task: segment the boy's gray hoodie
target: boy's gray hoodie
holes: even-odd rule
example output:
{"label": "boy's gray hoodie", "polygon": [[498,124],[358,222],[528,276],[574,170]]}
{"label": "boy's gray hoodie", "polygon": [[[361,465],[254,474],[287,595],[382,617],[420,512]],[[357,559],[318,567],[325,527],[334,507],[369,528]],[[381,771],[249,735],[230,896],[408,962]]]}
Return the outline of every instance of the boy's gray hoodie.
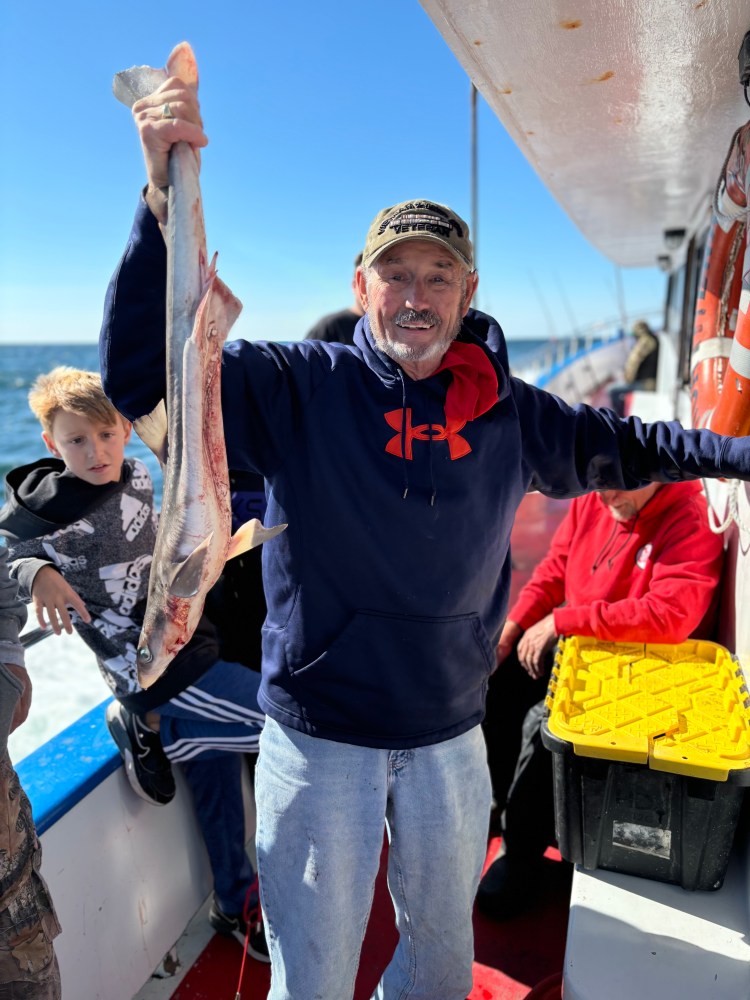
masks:
{"label": "boy's gray hoodie", "polygon": [[92,617],[89,625],[71,612],[74,628],[95,654],[99,668],[116,697],[138,714],[164,703],[200,677],[219,657],[218,641],[212,625],[204,618],[192,641],[179,653],[169,668],[147,692],[138,684],[135,655],[147,596],[149,571],[157,530],[152,481],[145,465],[137,459],[125,459],[120,481],[99,486],[87,483],[67,470],[62,461],[49,457],[11,471],[6,478],[6,503],[0,512],[0,534],[8,539],[12,575],[18,580],[21,598],[30,600],[34,578],[43,566],[55,567],[79,594]]}

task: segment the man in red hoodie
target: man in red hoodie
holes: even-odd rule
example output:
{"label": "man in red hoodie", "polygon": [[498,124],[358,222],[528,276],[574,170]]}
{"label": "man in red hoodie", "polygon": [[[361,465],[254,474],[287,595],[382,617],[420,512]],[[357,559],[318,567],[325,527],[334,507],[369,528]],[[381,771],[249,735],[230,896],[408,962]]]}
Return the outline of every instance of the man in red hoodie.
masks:
{"label": "man in red hoodie", "polygon": [[482,879],[476,899],[481,910],[499,920],[512,916],[531,900],[540,881],[542,854],[555,837],[550,753],[541,745],[540,726],[544,710],[543,698],[557,636],[577,634],[604,640],[679,643],[691,636],[709,638],[714,623],[723,555],[723,539],[711,531],[699,481],[666,485],[654,483],[634,492],[604,491],[576,498],[554,535],[549,550],[508,614],[497,649],[498,669],[491,682],[484,725],[496,802],[501,808],[509,776],[504,776],[520,714],[529,709],[523,722],[521,749],[503,813],[501,853]]}

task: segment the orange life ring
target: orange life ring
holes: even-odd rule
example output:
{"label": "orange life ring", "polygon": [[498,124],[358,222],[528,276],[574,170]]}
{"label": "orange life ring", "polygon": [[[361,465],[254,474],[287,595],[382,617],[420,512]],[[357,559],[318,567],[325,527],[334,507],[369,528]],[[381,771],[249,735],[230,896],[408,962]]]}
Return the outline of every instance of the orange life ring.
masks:
{"label": "orange life ring", "polygon": [[[738,286],[740,290],[738,295],[739,305],[735,330],[721,394],[710,422],[710,427],[718,433],[733,436],[744,436],[750,434],[750,315],[748,309],[750,302],[750,286],[747,281],[748,273],[747,266],[738,267],[734,276],[733,287]],[[744,253],[747,260],[748,247]]]}
{"label": "orange life ring", "polygon": [[714,215],[708,236],[702,266],[695,315],[691,361],[691,407],[693,428],[708,426],[722,393],[736,320],[736,304],[739,297],[736,276],[741,277],[741,270],[734,268],[730,273],[733,282],[729,290],[726,286],[727,269],[736,259],[743,226],[737,222],[726,233]]}
{"label": "orange life ring", "polygon": [[692,344],[691,403],[693,427],[707,427],[721,434],[740,436],[750,433],[750,249],[745,218],[748,203],[747,190],[750,183],[750,122],[735,133],[721,176],[702,269]]}

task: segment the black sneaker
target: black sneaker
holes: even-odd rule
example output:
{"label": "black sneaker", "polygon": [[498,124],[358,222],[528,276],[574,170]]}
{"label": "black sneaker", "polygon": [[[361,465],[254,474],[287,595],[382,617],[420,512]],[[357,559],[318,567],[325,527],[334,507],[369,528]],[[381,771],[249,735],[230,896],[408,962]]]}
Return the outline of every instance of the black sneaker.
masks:
{"label": "black sneaker", "polygon": [[165,805],[173,799],[176,791],[171,765],[162,748],[159,734],[153,731],[118,701],[112,701],[106,711],[106,721],[110,732],[124,760],[127,777],[132,788],[143,799],[157,805]]}
{"label": "black sneaker", "polygon": [[[208,917],[209,922],[216,932],[226,936],[234,937],[245,947],[247,924],[241,914],[235,915],[228,915],[223,912],[214,898]],[[257,907],[257,919],[251,920],[249,937],[247,939],[247,952],[258,961],[269,963],[270,960],[261,910]]]}

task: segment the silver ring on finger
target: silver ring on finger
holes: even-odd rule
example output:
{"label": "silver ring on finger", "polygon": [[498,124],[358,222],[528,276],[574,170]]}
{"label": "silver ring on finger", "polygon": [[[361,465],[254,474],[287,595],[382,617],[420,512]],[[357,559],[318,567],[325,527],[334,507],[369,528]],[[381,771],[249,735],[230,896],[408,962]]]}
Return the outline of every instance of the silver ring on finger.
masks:
{"label": "silver ring on finger", "polygon": [[165,103],[162,108],[161,119],[172,119],[175,117],[172,111],[169,103]]}

